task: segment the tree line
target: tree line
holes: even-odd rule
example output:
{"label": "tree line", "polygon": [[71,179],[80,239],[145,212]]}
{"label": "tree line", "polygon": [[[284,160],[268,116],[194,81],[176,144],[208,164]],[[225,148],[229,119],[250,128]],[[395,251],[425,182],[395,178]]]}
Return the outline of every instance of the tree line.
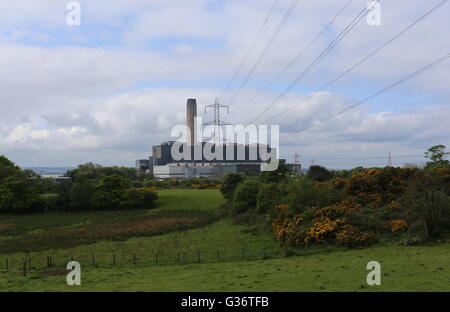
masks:
{"label": "tree line", "polygon": [[138,175],[134,168],[116,167],[103,167],[99,165],[90,163],[80,165],[77,169],[69,171],[65,176],[72,178],[68,181],[56,182],[52,179],[44,178],[29,170],[23,170],[4,156],[0,156],[0,213],[28,213],[52,211],[112,210],[125,209],[146,209],[154,207],[157,194],[153,191],[141,188],[143,181],[145,177]]}

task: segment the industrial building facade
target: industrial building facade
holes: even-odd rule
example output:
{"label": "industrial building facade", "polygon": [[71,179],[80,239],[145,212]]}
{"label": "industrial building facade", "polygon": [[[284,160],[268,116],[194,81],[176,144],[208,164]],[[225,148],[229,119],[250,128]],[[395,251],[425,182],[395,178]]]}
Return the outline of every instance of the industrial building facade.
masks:
{"label": "industrial building facade", "polygon": [[[190,136],[187,144],[182,145],[178,152],[188,156],[181,159],[174,159],[173,154],[173,150],[177,148],[175,141],[168,141],[152,147],[152,155],[147,159],[136,161],[136,168],[138,171],[152,174],[154,178],[161,179],[165,179],[172,178],[176,179],[202,177],[211,177],[209,178],[222,177],[227,173],[244,172],[260,173],[268,163],[260,158],[261,152],[268,153],[273,151],[269,146],[261,144],[253,144],[247,145],[234,143],[230,144],[213,145],[205,142],[197,142],[195,122],[197,115],[197,103],[195,99],[188,99],[186,107],[186,125],[190,132]],[[216,154],[215,159],[208,159],[202,152],[199,158],[197,151],[203,151],[206,147]]]}

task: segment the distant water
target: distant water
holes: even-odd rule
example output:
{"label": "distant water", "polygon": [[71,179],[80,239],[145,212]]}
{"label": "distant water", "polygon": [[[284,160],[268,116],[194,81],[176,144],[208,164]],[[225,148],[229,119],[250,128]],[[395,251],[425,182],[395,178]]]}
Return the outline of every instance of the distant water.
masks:
{"label": "distant water", "polygon": [[76,167],[25,167],[22,169],[31,170],[44,177],[59,177],[64,175],[70,170],[76,169]]}

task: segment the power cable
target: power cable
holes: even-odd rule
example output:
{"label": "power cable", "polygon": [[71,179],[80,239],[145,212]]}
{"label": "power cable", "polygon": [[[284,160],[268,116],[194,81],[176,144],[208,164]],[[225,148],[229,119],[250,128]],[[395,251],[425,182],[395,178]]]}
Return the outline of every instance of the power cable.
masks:
{"label": "power cable", "polygon": [[374,50],[361,60],[352,66],[336,77],[331,80],[321,87],[312,92],[298,103],[290,107],[268,119],[263,122],[266,123],[279,117],[290,111],[301,104],[305,102],[315,95],[316,93],[324,90],[342,78],[347,74],[365,62],[384,48],[390,44],[401,36],[432,13],[448,1],[449,0],[444,0],[439,3],[417,19],[386,42]]}
{"label": "power cable", "polygon": [[257,120],[267,111],[273,106],[288,92],[302,80],[328,53],[349,33],[364,17],[370,10],[365,8],[339,33],[325,49],[325,50],[321,52],[319,56],[315,58],[313,62],[309,65],[307,67],[303,72],[299,74],[296,78],[284,91],[280,93],[274,101],[268,106],[258,115],[249,123],[253,123]]}
{"label": "power cable", "polygon": [[353,0],[349,0],[338,12],[322,29],[309,43],[306,47],[303,48],[285,68],[273,79],[253,96],[247,103],[251,103],[262,94],[269,88],[289,70],[304,54],[308,50],[313,46],[313,45],[326,31],[345,10],[346,10]]}
{"label": "power cable", "polygon": [[224,96],[231,86],[241,71],[248,59],[254,49],[256,44],[261,36],[276,8],[278,6],[279,0],[275,0],[268,13],[254,40],[253,41],[244,57],[240,63],[237,69],[230,80],[222,93],[220,97],[221,98]]}
{"label": "power cable", "polygon": [[248,82],[260,64],[274,42],[284,27],[287,21],[300,0],[293,0],[283,18],[278,26],[267,43],[261,54],[259,56],[256,62],[251,69],[239,87],[230,101],[229,105],[232,105],[242,90]]}
{"label": "power cable", "polygon": [[450,53],[447,54],[439,58],[433,62],[406,76],[393,83],[373,94],[359,101],[354,104],[349,106],[343,110],[336,113],[324,119],[317,121],[306,127],[300,130],[290,134],[284,136],[282,137],[287,137],[292,136],[305,131],[313,127],[323,123],[330,120],[335,117],[348,111],[384,93],[405,82],[436,66],[443,62],[449,58],[450,58]]}

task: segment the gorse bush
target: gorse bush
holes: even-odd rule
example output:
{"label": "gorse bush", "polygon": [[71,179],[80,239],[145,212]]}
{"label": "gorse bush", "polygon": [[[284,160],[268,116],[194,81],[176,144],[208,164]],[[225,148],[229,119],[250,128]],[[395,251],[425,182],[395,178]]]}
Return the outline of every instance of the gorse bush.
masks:
{"label": "gorse bush", "polygon": [[296,177],[282,173],[262,174],[257,179],[237,175],[229,176],[226,187],[222,186],[224,195],[228,200],[228,207],[235,220],[253,220],[253,224],[267,224],[266,220],[270,220],[271,228],[277,240],[286,245],[324,244],[331,243],[351,247],[363,246],[374,243],[382,235],[394,238],[400,237],[401,233],[407,231],[410,237],[430,239],[441,237],[450,231],[450,170],[447,162],[443,159],[446,154],[442,145],[429,149],[427,156],[432,160],[424,170],[413,166],[405,168],[358,168],[336,172],[331,172],[321,166],[312,166],[307,177]]}

